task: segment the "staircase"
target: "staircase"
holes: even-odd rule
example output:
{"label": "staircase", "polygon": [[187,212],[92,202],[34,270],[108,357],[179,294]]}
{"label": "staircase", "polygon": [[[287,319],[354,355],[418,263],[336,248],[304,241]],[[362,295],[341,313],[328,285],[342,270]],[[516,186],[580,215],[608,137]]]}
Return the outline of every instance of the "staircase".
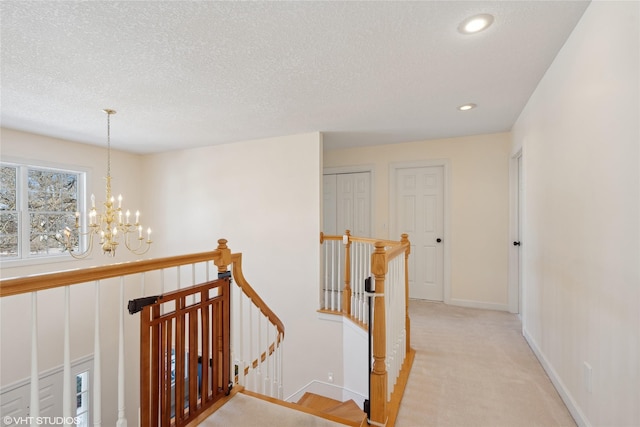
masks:
{"label": "staircase", "polygon": [[353,400],[343,402],[307,392],[296,404],[246,390],[239,386],[231,391],[230,396],[223,399],[208,413],[201,416],[188,427],[210,427],[231,425],[249,427],[267,426],[271,425],[281,427],[338,427],[342,426],[361,427],[368,427],[366,415]]}
{"label": "staircase", "polygon": [[358,427],[367,425],[366,415],[353,400],[343,402],[309,392],[307,392],[298,400],[297,404],[305,407],[310,408],[322,413],[337,417],[343,420],[345,425]]}

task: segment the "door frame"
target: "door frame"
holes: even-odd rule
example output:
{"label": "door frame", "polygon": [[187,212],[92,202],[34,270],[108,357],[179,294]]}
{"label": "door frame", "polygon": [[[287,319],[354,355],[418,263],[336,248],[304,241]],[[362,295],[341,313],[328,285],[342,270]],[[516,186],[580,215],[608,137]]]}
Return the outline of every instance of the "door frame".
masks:
{"label": "door frame", "polygon": [[[328,167],[322,169],[322,175],[337,174],[345,174],[367,172],[370,174],[370,186],[369,190],[370,194],[370,227],[372,236],[356,236],[359,237],[375,237],[375,186],[374,165],[356,165],[352,166]],[[323,218],[323,207],[321,204],[321,215]],[[321,193],[321,199],[324,191],[321,187],[320,195]],[[345,230],[339,230],[338,233],[343,234]],[[322,186],[322,178],[320,181]]]}
{"label": "door frame", "polygon": [[451,235],[450,225],[451,211],[451,163],[449,159],[431,159],[427,160],[404,162],[394,162],[389,164],[389,192],[388,215],[389,219],[390,239],[397,239],[400,235],[397,226],[396,210],[394,205],[396,198],[396,188],[397,172],[399,169],[443,166],[443,243],[443,303],[450,304],[451,298]]}
{"label": "door frame", "polygon": [[523,164],[523,154],[522,149],[520,149],[511,156],[509,167],[509,241],[507,242],[509,246],[508,281],[508,308],[510,313],[522,314],[524,302],[522,298],[523,294],[522,285],[522,275],[520,259],[523,255],[522,245],[517,247],[513,245],[513,241],[520,241],[523,237],[518,233],[518,227],[522,233],[523,205],[523,201],[519,201],[520,194],[519,190],[522,183],[518,182],[523,178],[522,170],[520,172],[518,163],[520,159],[520,168],[524,169]]}

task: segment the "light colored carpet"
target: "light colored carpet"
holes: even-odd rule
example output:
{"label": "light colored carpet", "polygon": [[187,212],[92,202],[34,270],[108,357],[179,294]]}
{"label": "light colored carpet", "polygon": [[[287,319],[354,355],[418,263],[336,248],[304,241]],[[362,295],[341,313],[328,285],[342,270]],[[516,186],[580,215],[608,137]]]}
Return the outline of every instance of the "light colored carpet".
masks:
{"label": "light colored carpet", "polygon": [[486,427],[575,426],[575,423],[546,374],[521,334],[521,324],[516,315],[504,312],[470,309],[423,301],[411,300],[410,305],[411,329],[411,345],[417,352],[396,422],[397,427],[449,426],[454,427]]}
{"label": "light colored carpet", "polygon": [[240,393],[237,393],[230,401],[226,403],[211,416],[199,424],[199,426],[208,427],[261,427],[265,426],[272,427],[344,427],[344,425],[327,420],[302,412],[289,409],[279,405],[270,403],[260,399]]}

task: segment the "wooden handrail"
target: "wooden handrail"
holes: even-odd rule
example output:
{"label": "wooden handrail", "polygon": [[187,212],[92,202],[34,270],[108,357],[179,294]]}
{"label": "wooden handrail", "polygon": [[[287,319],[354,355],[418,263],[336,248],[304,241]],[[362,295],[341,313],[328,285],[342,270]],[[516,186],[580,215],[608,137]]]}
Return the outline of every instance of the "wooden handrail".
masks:
{"label": "wooden handrail", "polygon": [[243,292],[261,311],[277,329],[279,333],[284,337],[285,331],[284,324],[277,315],[273,312],[246,280],[242,271],[242,253],[231,254],[231,259],[233,275],[237,285],[241,288]]}
{"label": "wooden handrail", "polygon": [[[397,246],[402,243],[398,241],[372,238],[360,237],[351,236],[349,233],[349,242],[356,242],[369,243],[373,245],[378,242],[382,242],[386,246]],[[321,232],[320,235],[320,243],[322,243],[326,240],[343,240],[343,235],[326,235]]]}
{"label": "wooden handrail", "polygon": [[155,270],[200,262],[204,262],[220,258],[221,254],[220,250],[154,259],[134,261],[58,272],[32,275],[21,277],[0,279],[0,297],[10,296],[88,282],[146,272]]}
{"label": "wooden handrail", "polygon": [[[409,243],[407,242],[401,242],[400,244],[387,250],[386,249],[385,255],[387,262],[388,262],[396,257],[405,253],[409,247]],[[377,248],[378,243],[384,246],[388,246],[383,243],[385,242],[383,242],[379,241],[375,243]]]}

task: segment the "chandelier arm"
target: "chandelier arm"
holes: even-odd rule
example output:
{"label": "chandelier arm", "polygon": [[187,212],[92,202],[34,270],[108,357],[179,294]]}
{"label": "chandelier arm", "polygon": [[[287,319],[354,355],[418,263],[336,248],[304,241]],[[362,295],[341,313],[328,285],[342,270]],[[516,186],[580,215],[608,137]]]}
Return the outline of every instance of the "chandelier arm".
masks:
{"label": "chandelier arm", "polygon": [[125,236],[124,243],[126,248],[133,253],[139,255],[146,253],[149,249],[151,245],[152,241],[148,240],[146,240],[146,246],[144,246],[144,250],[140,249],[143,248],[143,244],[144,238],[138,238],[138,245],[135,249],[131,246],[129,236],[130,232],[129,232],[125,234]]}
{"label": "chandelier arm", "polygon": [[80,235],[83,236],[89,236],[88,241],[89,241],[87,249],[83,252],[78,252],[74,251],[73,246],[71,243],[69,234],[66,235],[66,242],[65,246],[71,256],[76,259],[84,259],[88,257],[92,253],[93,247],[93,237],[97,232],[96,230],[92,230],[88,232]]}

